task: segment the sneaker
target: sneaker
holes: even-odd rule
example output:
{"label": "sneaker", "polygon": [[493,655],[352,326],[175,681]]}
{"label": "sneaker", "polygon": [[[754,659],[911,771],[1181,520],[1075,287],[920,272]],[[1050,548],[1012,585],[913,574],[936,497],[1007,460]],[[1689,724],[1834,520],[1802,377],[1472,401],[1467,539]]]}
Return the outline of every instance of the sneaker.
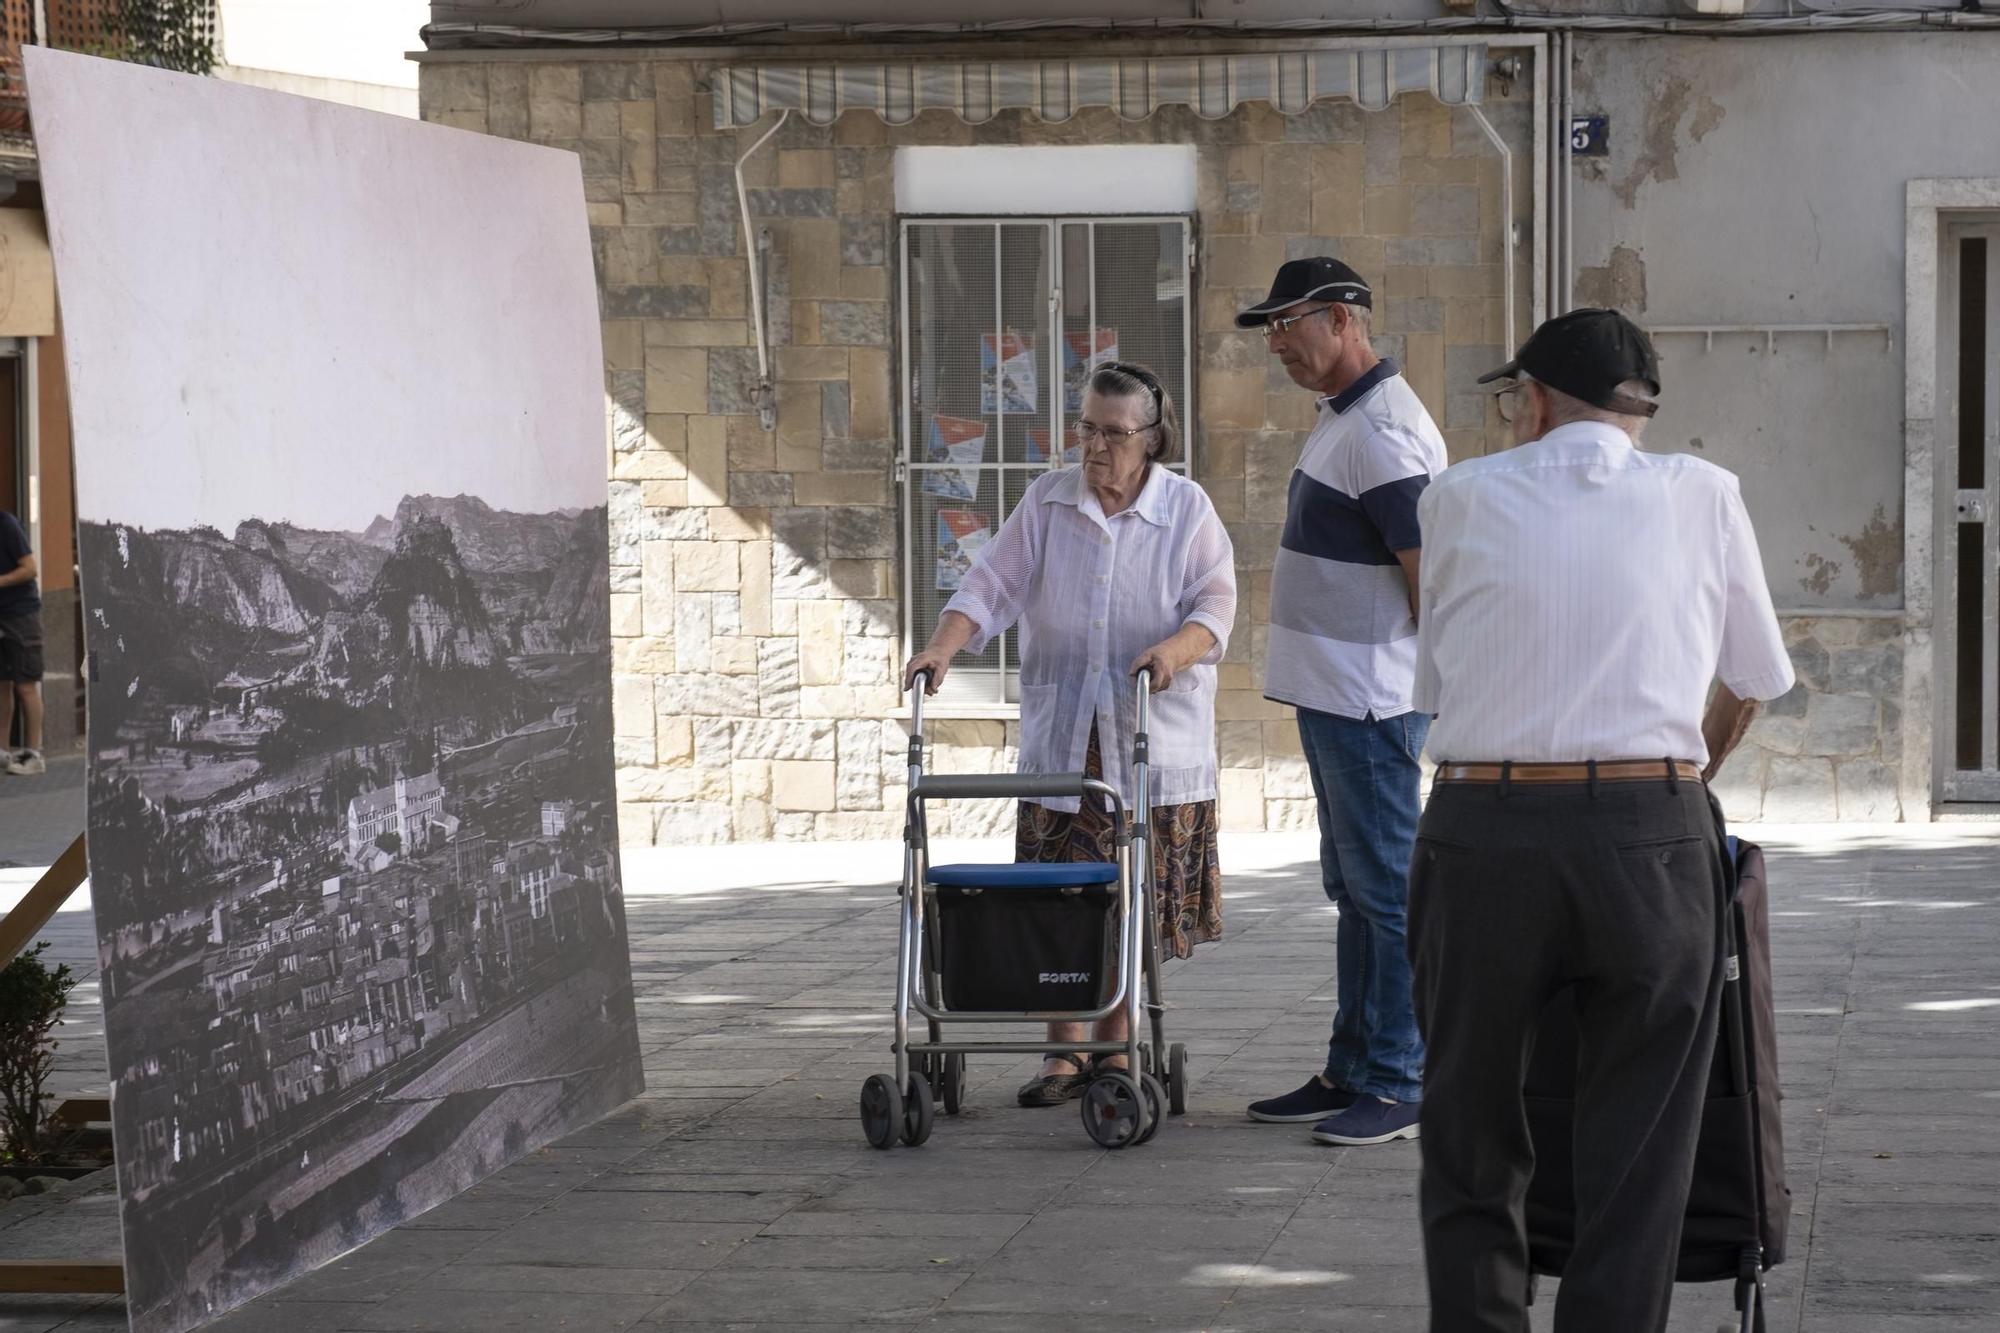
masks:
{"label": "sneaker", "polygon": [[1295,1091],[1284,1095],[1255,1102],[1248,1107],[1248,1115],[1254,1120],[1269,1123],[1297,1123],[1316,1122],[1352,1106],[1356,1099],[1356,1093],[1329,1085],[1316,1075]]}
{"label": "sneaker", "polygon": [[1344,1146],[1360,1146],[1384,1143],[1398,1139],[1417,1139],[1419,1131],[1418,1124],[1421,1102],[1387,1102],[1375,1097],[1358,1097],[1350,1107],[1316,1125],[1310,1136],[1316,1142]]}
{"label": "sneaker", "polygon": [[18,776],[40,775],[46,773],[46,763],[41,753],[31,750],[25,750],[9,756],[6,766],[7,774]]}

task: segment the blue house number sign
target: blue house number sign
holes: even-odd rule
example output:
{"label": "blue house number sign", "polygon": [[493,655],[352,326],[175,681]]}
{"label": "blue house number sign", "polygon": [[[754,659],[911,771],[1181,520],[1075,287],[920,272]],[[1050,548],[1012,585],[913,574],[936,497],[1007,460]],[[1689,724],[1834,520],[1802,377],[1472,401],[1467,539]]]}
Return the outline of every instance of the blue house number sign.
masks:
{"label": "blue house number sign", "polygon": [[1570,135],[1570,146],[1572,154],[1578,156],[1608,156],[1608,116],[1574,117],[1571,122]]}

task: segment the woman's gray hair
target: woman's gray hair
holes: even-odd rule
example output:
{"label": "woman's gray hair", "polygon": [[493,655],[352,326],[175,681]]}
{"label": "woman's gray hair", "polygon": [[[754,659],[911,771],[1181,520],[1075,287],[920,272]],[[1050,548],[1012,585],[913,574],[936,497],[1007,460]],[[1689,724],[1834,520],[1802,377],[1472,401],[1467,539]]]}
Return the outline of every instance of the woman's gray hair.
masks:
{"label": "woman's gray hair", "polygon": [[1088,390],[1112,397],[1136,397],[1150,401],[1154,408],[1152,425],[1156,428],[1155,438],[1147,453],[1149,460],[1156,462],[1176,462],[1181,442],[1181,431],[1171,394],[1154,371],[1138,363],[1114,361],[1101,364],[1091,376]]}

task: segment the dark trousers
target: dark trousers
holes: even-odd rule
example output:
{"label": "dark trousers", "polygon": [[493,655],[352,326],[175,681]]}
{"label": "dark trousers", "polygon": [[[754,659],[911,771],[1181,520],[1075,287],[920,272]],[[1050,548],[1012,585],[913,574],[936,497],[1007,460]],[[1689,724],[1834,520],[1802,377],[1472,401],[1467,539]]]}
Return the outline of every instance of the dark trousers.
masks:
{"label": "dark trousers", "polygon": [[1557,1333],[1658,1333],[1667,1323],[1677,1252],[1719,1016],[1723,872],[1719,829],[1702,785],[1662,780],[1573,785],[1438,784],[1422,819],[1412,865],[1410,928],[1416,1009],[1428,1050],[1421,1124],[1421,1205],[1434,1333],[1526,1333],[1529,1259],[1523,1207],[1534,1160],[1522,1091],[1540,1013],[1557,989],[1575,983],[1580,1033],[1574,1128],[1575,1245],[1558,1289],[1555,1319]]}

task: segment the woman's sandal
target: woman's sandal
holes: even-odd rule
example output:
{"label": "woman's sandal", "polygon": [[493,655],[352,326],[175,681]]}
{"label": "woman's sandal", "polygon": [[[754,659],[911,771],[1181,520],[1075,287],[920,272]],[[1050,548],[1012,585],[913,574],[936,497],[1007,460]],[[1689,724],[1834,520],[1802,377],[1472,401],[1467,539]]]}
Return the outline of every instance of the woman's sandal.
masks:
{"label": "woman's sandal", "polygon": [[1059,1105],[1080,1096],[1090,1077],[1089,1070],[1083,1061],[1071,1053],[1054,1053],[1049,1058],[1064,1061],[1072,1066],[1076,1072],[1037,1076],[1023,1084],[1017,1092],[1017,1103],[1024,1107],[1043,1107]]}

